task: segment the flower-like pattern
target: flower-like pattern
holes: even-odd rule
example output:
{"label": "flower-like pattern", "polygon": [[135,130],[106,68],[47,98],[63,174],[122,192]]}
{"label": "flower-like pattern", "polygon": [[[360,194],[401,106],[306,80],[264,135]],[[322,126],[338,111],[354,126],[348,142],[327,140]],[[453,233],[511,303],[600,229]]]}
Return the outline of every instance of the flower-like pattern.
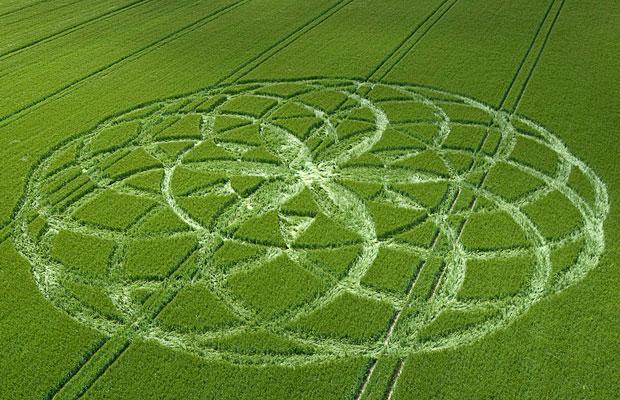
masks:
{"label": "flower-like pattern", "polygon": [[465,345],[511,322],[541,299],[578,281],[597,263],[604,246],[603,222],[608,210],[606,189],[601,180],[551,133],[528,119],[508,114],[466,97],[428,88],[342,80],[305,80],[292,82],[259,82],[219,86],[178,98],[155,102],[106,120],[91,131],[53,149],[39,164],[28,181],[25,200],[16,216],[15,241],[20,252],[31,262],[35,281],[45,297],[74,318],[109,335],[126,332],[203,356],[258,363],[294,363],[354,354],[375,355],[383,351],[400,354]]}

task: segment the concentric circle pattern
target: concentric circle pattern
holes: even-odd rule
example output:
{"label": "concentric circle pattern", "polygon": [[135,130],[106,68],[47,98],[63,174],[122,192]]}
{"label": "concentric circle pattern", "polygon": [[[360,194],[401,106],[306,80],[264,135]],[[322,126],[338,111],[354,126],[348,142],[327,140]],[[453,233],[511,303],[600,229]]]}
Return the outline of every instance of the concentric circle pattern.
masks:
{"label": "concentric circle pattern", "polygon": [[20,252],[31,262],[36,284],[47,299],[77,320],[108,335],[123,331],[205,357],[252,363],[296,363],[349,355],[403,354],[465,345],[509,324],[541,299],[579,281],[597,263],[604,246],[603,223],[608,208],[606,189],[598,177],[551,133],[529,120],[499,111],[468,98],[432,89],[342,80],[310,80],[291,82],[263,82],[220,86],[179,98],[157,102],[108,119],[93,130],[54,149],[35,169],[27,184],[25,201],[17,214],[16,242]]}

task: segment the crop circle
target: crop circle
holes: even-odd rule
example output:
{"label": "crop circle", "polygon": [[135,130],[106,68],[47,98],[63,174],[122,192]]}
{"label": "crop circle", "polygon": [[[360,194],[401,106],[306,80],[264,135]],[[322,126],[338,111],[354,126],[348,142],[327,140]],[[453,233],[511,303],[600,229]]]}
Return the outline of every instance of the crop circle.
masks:
{"label": "crop circle", "polygon": [[90,131],[60,145],[43,158],[27,182],[25,200],[16,215],[15,241],[19,251],[30,261],[36,286],[50,302],[76,319],[109,335],[129,328],[135,335],[202,356],[254,363],[293,363],[350,355],[403,354],[465,345],[512,322],[538,301],[579,281],[598,261],[604,246],[603,223],[609,208],[603,182],[555,136],[529,119],[499,111],[470,98],[430,88],[354,81],[321,79],[289,82],[257,82],[218,86],[185,96],[151,103],[108,119]]}

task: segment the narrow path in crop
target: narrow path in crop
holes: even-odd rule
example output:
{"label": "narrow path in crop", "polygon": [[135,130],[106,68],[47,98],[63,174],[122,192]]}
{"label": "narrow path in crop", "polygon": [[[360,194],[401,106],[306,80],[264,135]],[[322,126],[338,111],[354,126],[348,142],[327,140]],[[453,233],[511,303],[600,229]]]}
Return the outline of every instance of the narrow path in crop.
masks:
{"label": "narrow path in crop", "polygon": [[[415,47],[441,18],[456,4],[458,0],[446,0],[439,4],[422,22],[418,24],[406,38],[379,64],[368,74],[368,80],[381,80],[408,54],[412,51]],[[374,371],[378,362],[378,358],[371,358],[367,366],[365,375],[356,391],[355,400],[360,400],[364,394],[372,377]],[[402,309],[395,314],[388,327],[384,343],[388,344],[401,314]],[[415,279],[421,274],[418,272],[408,290],[406,298],[409,298],[415,284]],[[431,247],[434,248],[438,235],[435,235]]]}
{"label": "narrow path in crop", "polygon": [[367,80],[372,81],[380,81],[386,77],[405,57],[413,51],[416,46],[436,24],[441,20],[444,15],[448,13],[459,0],[445,0],[414,28],[412,32],[379,64],[367,75]]}
{"label": "narrow path in crop", "polygon": [[343,8],[350,4],[356,0],[340,0],[339,2],[330,7],[322,13],[286,36],[276,42],[271,46],[256,56],[250,59],[233,70],[230,74],[219,80],[216,84],[227,83],[233,83],[238,81],[275,55],[324,22]]}
{"label": "narrow path in crop", "polygon": [[112,62],[103,66],[92,72],[63,86],[58,89],[23,106],[12,112],[0,117],[0,128],[6,126],[44,104],[50,101],[60,98],[73,89],[92,79],[109,72],[111,70],[127,63],[132,62],[162,46],[204,26],[205,25],[250,1],[251,0],[237,0],[199,19],[152,42],[147,45]]}
{"label": "narrow path in crop", "polygon": [[555,7],[559,2],[554,1],[553,5],[557,10],[552,20],[545,33],[544,39],[539,49],[538,50],[532,65],[527,72],[527,77],[526,75],[525,81],[520,88],[514,102],[509,109],[513,114],[515,112],[526,90],[530,80],[540,60],[545,49],[552,31],[559,17],[563,7],[565,3],[565,0],[562,0],[557,7]]}
{"label": "narrow path in crop", "polygon": [[[554,0],[547,9],[539,25],[527,50],[517,68],[516,72],[500,102],[498,109],[503,109],[513,90],[515,90],[515,84],[521,76],[526,76],[525,82],[521,86],[516,88],[517,92],[516,99],[512,106],[509,106],[509,110],[514,113],[522,96],[545,47],[552,30],[558,18],[565,0],[558,1]],[[385,398],[391,400],[405,364],[405,360],[403,357],[396,367],[393,373],[394,378],[390,383],[387,389]],[[393,326],[389,327],[386,342],[389,342],[390,335],[398,321],[400,314],[399,312],[394,320]],[[532,51],[541,40],[542,37],[542,42],[534,59],[530,66],[528,62],[533,56]],[[466,219],[457,232],[457,236],[459,239],[467,223]],[[482,143],[478,151],[482,148],[489,135],[490,123]],[[488,174],[485,174],[478,185],[479,189],[483,187]],[[478,197],[474,197],[470,207],[470,211],[474,209]],[[555,13],[551,14],[551,10],[555,8]],[[553,15],[550,23],[548,23],[550,19],[549,15]],[[437,285],[433,291],[433,296],[437,289]],[[356,399],[361,398],[362,391]],[[529,70],[523,67],[529,65]],[[543,32],[543,27],[547,28]],[[371,379],[369,375],[367,379]]]}
{"label": "narrow path in crop", "polygon": [[23,10],[37,5],[51,0],[40,0],[38,1],[34,1],[29,4],[10,10],[0,13],[0,18]]}
{"label": "narrow path in crop", "polygon": [[132,9],[153,0],[137,0],[105,12],[101,14],[80,22],[47,35],[36,39],[12,49],[6,51],[0,54],[0,61],[1,61],[38,45],[54,40],[72,33],[101,20],[105,19]]}

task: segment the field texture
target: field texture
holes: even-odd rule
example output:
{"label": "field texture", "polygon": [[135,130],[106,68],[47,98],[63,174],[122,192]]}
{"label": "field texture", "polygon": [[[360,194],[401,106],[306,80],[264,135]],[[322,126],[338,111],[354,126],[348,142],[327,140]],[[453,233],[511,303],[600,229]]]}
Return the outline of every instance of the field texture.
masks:
{"label": "field texture", "polygon": [[354,0],[70,1],[0,1],[0,336],[0,399],[29,399],[365,399],[614,399],[620,391],[619,169],[620,81],[620,3],[570,0],[520,1],[454,0]]}

